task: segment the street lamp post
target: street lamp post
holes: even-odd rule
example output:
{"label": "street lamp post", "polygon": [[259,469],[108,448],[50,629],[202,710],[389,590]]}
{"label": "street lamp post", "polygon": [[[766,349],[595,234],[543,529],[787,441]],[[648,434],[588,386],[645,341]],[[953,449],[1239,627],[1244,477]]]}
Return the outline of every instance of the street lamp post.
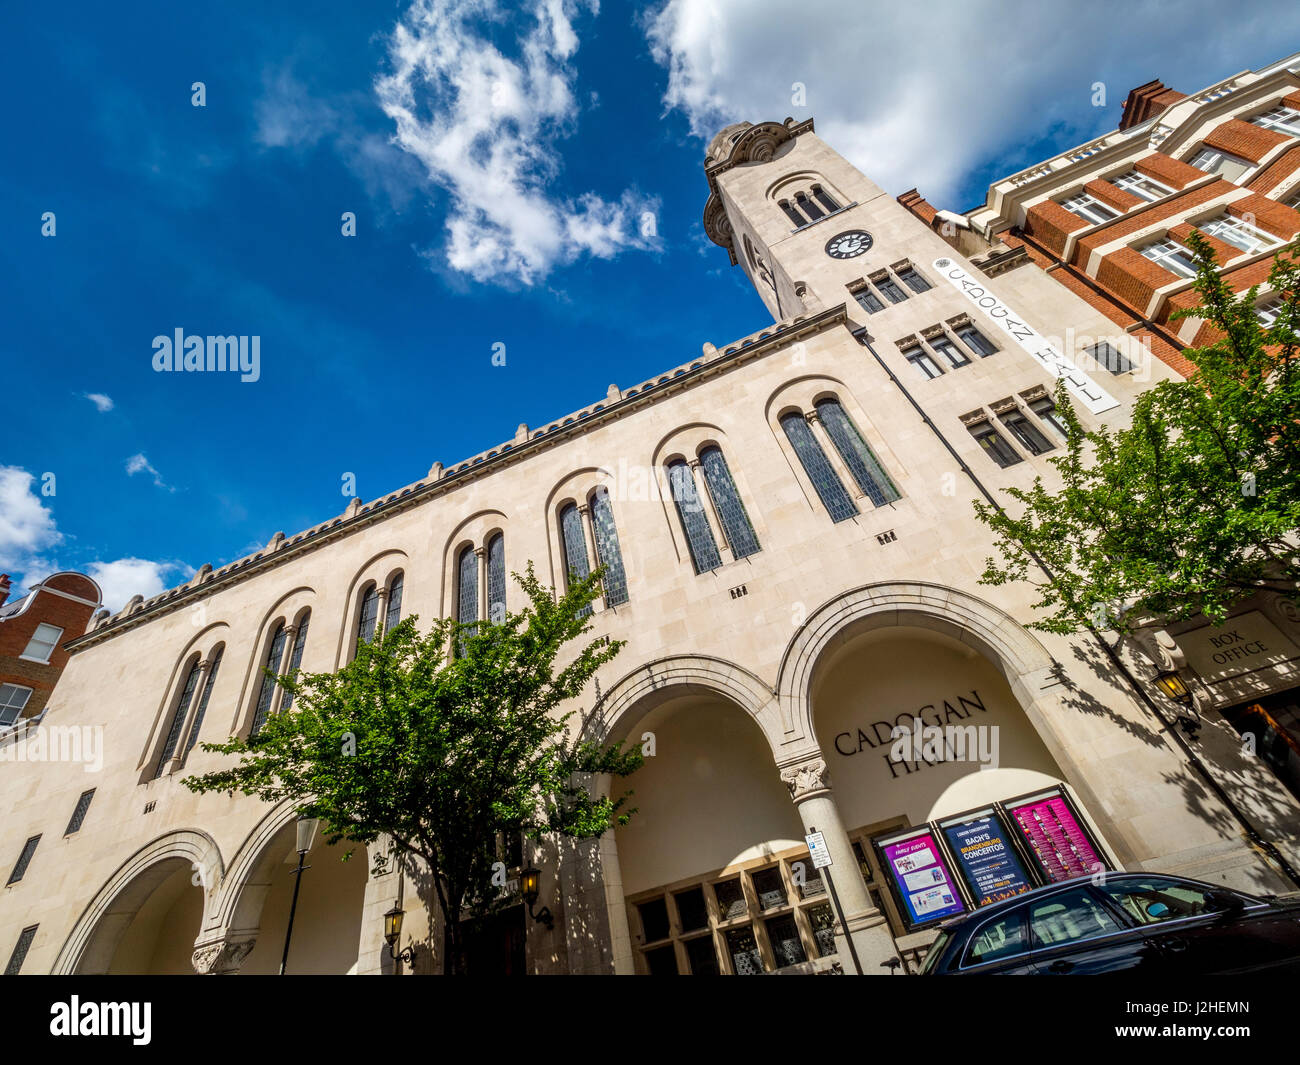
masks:
{"label": "street lamp post", "polygon": [[285,974],[302,874],[305,870],[304,861],[312,846],[319,822],[318,819],[299,816],[296,825],[296,847],[298,855],[298,861],[295,873],[295,880],[282,959],[279,970],[279,975]]}

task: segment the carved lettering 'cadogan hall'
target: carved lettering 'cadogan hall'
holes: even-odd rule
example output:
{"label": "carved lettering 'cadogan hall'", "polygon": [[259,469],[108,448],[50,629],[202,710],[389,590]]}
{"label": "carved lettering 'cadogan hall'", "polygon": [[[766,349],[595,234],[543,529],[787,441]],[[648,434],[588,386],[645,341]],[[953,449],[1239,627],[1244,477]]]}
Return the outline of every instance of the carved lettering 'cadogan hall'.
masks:
{"label": "carved lettering 'cadogan hall'", "polygon": [[[1274,249],[1300,231],[1300,56],[1186,96],[1156,82],[1133,91],[1120,130],[992,185],[986,204],[966,215],[934,210],[915,190],[893,199],[817,137],[811,120],[729,125],[707,148],[705,230],[752,282],[774,320],[747,337],[682,357],[680,365],[495,447],[294,536],[277,535],[262,551],[65,636],[70,660],[41,718],[18,718],[0,749],[0,860],[11,870],[0,909],[0,944],[12,972],[270,973],[279,967],[296,861],[294,813],[247,798],[191,794],[179,780],[220,764],[197,745],[248,732],[289,705],[261,668],[334,670],[384,616],[491,618],[495,604],[519,605],[507,575],[531,562],[554,585],[601,563],[609,570],[594,630],[628,641],[580,708],[609,739],[655,737],[655,753],[632,780],[638,811],[630,825],[586,846],[502,848],[512,870],[535,864],[552,928],[511,906],[474,937],[471,971],[625,973],[881,972],[893,956],[913,968],[940,920],[1011,891],[1103,867],[1171,871],[1258,891],[1288,890],[1284,864],[1300,865],[1296,610],[1278,599],[1248,600],[1219,631],[1193,621],[1144,633],[1143,652],[1112,661],[1101,642],[1029,631],[1032,590],[977,583],[992,546],[971,502],[1044,475],[1063,438],[1051,391],[1064,376],[1085,426],[1124,424],[1140,391],[1185,372],[1199,323],[1171,324],[1170,312],[1192,299],[1183,240],[1192,226],[1214,238],[1235,288],[1259,282]],[[409,870],[371,876],[367,861],[341,862],[318,840],[296,913],[290,972],[438,972],[441,933]],[[1152,680],[1176,669],[1193,692],[1202,728],[1190,739]],[[91,733],[102,737],[102,768],[26,755]],[[413,963],[393,962],[382,918],[398,902],[406,914],[401,944],[416,946]],[[821,833],[844,923],[803,838]],[[1012,862],[991,874],[978,845],[997,838]],[[1242,730],[1264,737],[1258,754],[1243,753]],[[894,745],[899,723],[916,743]]]}

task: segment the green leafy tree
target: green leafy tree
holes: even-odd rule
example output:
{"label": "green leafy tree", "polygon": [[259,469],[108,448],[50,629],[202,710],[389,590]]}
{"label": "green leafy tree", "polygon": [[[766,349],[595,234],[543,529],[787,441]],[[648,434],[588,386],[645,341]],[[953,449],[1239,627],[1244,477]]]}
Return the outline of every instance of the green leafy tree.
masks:
{"label": "green leafy tree", "polygon": [[1268,283],[1283,301],[1271,329],[1262,328],[1255,310],[1257,288],[1237,297],[1222,279],[1209,244],[1194,232],[1188,242],[1196,257],[1200,306],[1174,316],[1203,318],[1222,335],[1213,343],[1184,353],[1197,369],[1189,380],[1162,382],[1138,397],[1128,429],[1084,431],[1062,386],[1056,400],[1069,432],[1063,454],[1049,460],[1061,475],[1061,487],[1048,489],[1038,477],[1030,489],[1007,488],[1018,515],[978,501],[977,515],[993,531],[1000,558],[988,558],[981,583],[996,585],[1025,580],[1036,585],[1042,614],[1032,627],[1068,634],[1088,625],[1127,633],[1143,615],[1173,620],[1200,614],[1220,623],[1234,602],[1265,589],[1296,598],[1299,576],[1296,532],[1300,525],[1300,377],[1297,373],[1297,286],[1300,264],[1287,250],[1276,255]]}
{"label": "green leafy tree", "polygon": [[588,607],[598,593],[600,573],[573,582],[560,598],[537,580],[530,563],[525,576],[514,575],[527,597],[526,608],[499,621],[468,626],[442,619],[422,634],[412,616],[358,649],[354,660],[337,672],[279,677],[279,682],[295,696],[291,710],[270,718],[256,736],[203,746],[205,750],[239,756],[238,765],[184,780],[193,792],[249,793],[269,802],[291,801],[304,815],[320,818],[333,843],[369,844],[387,834],[397,856],[416,855],[425,862],[444,922],[445,972],[464,972],[463,913],[481,917],[503,902],[493,876],[498,833],[521,833],[530,838],[593,838],[629,819],[628,795],[597,797],[588,786],[594,773],[625,777],[642,764],[641,752],[568,735],[567,724],[576,711],[560,709],[578,697],[597,669],[615,656],[624,644],[606,639],[591,640],[575,652],[570,645],[591,628]]}

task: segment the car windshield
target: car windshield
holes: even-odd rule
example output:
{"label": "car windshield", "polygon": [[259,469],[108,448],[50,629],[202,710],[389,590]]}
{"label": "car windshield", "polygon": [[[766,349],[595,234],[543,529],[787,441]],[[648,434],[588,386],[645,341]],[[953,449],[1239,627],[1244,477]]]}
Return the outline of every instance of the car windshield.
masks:
{"label": "car windshield", "polygon": [[931,971],[946,947],[952,938],[951,933],[944,931],[940,931],[925,958],[919,970],[919,974],[925,974]]}

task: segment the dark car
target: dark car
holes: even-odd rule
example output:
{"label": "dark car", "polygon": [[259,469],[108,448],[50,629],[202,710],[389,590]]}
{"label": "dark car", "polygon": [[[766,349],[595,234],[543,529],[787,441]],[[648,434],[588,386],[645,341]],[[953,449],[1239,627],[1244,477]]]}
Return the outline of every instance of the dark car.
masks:
{"label": "dark car", "polygon": [[1207,883],[1160,874],[1116,873],[1048,885],[945,922],[920,968],[920,974],[1084,974],[1122,972],[1163,973],[1180,975],[1300,972],[1300,898],[1257,897]]}

